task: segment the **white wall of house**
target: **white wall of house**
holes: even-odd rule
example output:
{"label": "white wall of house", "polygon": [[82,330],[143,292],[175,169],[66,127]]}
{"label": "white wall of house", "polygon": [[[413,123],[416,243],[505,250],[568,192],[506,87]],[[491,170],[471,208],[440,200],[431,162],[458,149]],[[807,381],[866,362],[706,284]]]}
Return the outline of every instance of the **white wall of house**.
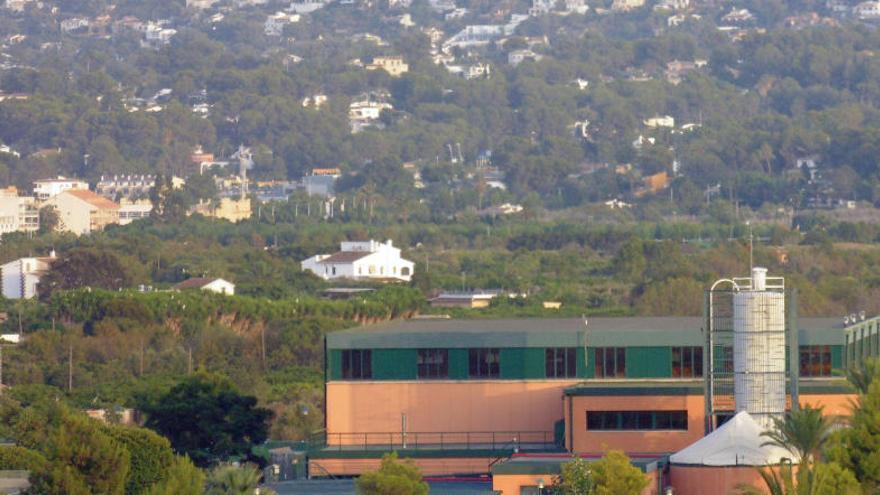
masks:
{"label": "white wall of house", "polygon": [[59,220],[58,230],[63,231],[71,232],[77,235],[89,234],[91,231],[91,212],[98,209],[96,207],[72,195],[61,193],[49,199],[45,202],[43,207],[52,206],[56,208],[58,214]]}
{"label": "white wall of house", "polygon": [[64,191],[72,189],[88,189],[88,183],[77,179],[49,179],[49,180],[34,181],[34,195],[41,200],[45,200],[57,195]]}
{"label": "white wall of house", "polygon": [[394,247],[391,241],[384,243],[372,241],[346,242],[341,243],[341,252],[351,252],[370,253],[351,262],[343,262],[335,263],[327,261],[332,255],[323,254],[317,255],[305,260],[301,264],[303,270],[307,270],[326,280],[341,278],[354,279],[396,279],[410,282],[413,273],[415,264],[408,260],[401,258],[399,248]]}
{"label": "white wall of house", "polygon": [[225,280],[221,279],[217,279],[202,287],[202,290],[206,290],[211,291],[222,294],[230,295],[234,295],[235,291],[235,285]]}
{"label": "white wall of house", "polygon": [[360,259],[353,263],[352,270],[354,273],[354,278],[379,279],[393,278],[407,281],[411,280],[414,267],[414,263],[399,257],[399,249],[397,253],[392,253],[380,251]]}
{"label": "white wall of house", "polygon": [[37,293],[37,286],[40,280],[40,275],[47,270],[49,264],[46,258],[38,258],[30,257],[12,261],[0,266],[0,277],[2,277],[2,292],[3,296],[8,299],[26,299],[33,298]]}

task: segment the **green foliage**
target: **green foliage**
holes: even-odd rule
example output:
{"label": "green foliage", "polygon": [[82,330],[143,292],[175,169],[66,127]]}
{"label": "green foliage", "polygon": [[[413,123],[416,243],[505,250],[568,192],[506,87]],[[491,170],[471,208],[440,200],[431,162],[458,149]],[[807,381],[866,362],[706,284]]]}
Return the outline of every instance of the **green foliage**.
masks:
{"label": "green foliage", "polygon": [[86,485],[96,492],[111,495],[124,494],[130,467],[130,454],[124,447],[102,432],[96,423],[87,417],[72,414],[63,417],[57,431],[50,438],[51,443],[48,449],[48,457],[54,462],[52,474],[54,478],[58,469],[63,469],[62,478],[66,478],[67,469],[73,469],[81,476]]}
{"label": "green foliage", "polygon": [[144,495],[203,495],[205,475],[200,469],[196,468],[188,458],[176,455],[168,468],[164,479],[158,483],[149,487],[144,491]]}
{"label": "green foliage", "polygon": [[860,394],[867,394],[871,385],[880,375],[880,359],[865,359],[859,360],[857,364],[846,370],[847,378],[850,383],[857,389]]}
{"label": "green foliage", "polygon": [[573,460],[562,465],[560,476],[554,482],[554,491],[559,495],[588,495],[594,493],[596,489],[591,469],[589,463],[580,457],[573,458]]}
{"label": "green foliage", "polygon": [[0,446],[0,470],[28,470],[36,472],[44,472],[47,468],[48,462],[44,456],[33,450],[18,446]]}
{"label": "green foliage", "polygon": [[127,476],[125,493],[129,495],[135,495],[143,493],[150,487],[164,481],[172,464],[175,460],[170,443],[167,439],[147,429],[115,425],[108,425],[105,429],[106,433],[128,451],[130,458],[130,471]]}
{"label": "green foliage", "polygon": [[595,484],[595,495],[638,494],[651,483],[648,478],[642,471],[631,464],[629,459],[622,451],[610,450],[600,460],[595,462],[590,466]]}
{"label": "green foliage", "polygon": [[860,394],[852,414],[848,422],[848,428],[842,429],[835,433],[828,449],[827,455],[829,459],[852,471],[864,489],[865,493],[876,493],[880,488],[880,380],[873,380],[865,393]]}
{"label": "green foliage", "polygon": [[146,425],[167,437],[177,452],[188,456],[198,465],[206,465],[235,456],[248,456],[253,446],[266,439],[271,411],[256,406],[257,398],[239,394],[228,380],[219,376],[205,373],[199,373],[184,379],[164,394],[141,406],[147,416]]}
{"label": "green foliage", "polygon": [[422,476],[419,470],[411,460],[399,460],[397,453],[393,452],[383,456],[379,470],[366,473],[357,478],[356,485],[358,495],[428,495],[428,485],[422,480]]}
{"label": "green foliage", "polygon": [[260,482],[261,474],[257,466],[251,464],[247,464],[239,466],[226,464],[222,464],[212,469],[208,474],[205,489],[205,495],[253,495]]}
{"label": "green foliage", "polygon": [[75,249],[62,255],[51,264],[49,272],[42,277],[39,286],[40,298],[48,299],[54,292],[76,288],[80,289],[88,287],[115,290],[131,287],[132,279],[129,269],[123,264],[115,253],[107,251],[96,252],[91,250]]}
{"label": "green foliage", "polygon": [[773,427],[761,434],[768,439],[763,445],[771,445],[781,447],[789,451],[803,463],[809,465],[817,458],[825,441],[832,431],[834,426],[831,420],[823,414],[822,408],[813,408],[808,406],[787,413],[784,418],[773,418]]}
{"label": "green foliage", "polygon": [[850,471],[835,463],[816,463],[812,465],[802,465],[794,469],[790,463],[758,469],[765,486],[761,488],[743,484],[738,487],[739,493],[747,495],[858,495],[862,493],[858,482]]}

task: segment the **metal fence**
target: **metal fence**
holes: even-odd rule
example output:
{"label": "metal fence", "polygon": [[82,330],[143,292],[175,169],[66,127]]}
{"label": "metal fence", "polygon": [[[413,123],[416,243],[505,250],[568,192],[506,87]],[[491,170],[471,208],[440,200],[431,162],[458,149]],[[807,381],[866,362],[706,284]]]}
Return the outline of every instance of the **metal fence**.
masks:
{"label": "metal fence", "polygon": [[355,433],[325,433],[323,438],[325,450],[352,450],[356,449],[373,450],[472,450],[484,449],[488,450],[507,449],[519,450],[548,449],[556,446],[554,433],[549,431],[497,431],[493,432],[381,432]]}

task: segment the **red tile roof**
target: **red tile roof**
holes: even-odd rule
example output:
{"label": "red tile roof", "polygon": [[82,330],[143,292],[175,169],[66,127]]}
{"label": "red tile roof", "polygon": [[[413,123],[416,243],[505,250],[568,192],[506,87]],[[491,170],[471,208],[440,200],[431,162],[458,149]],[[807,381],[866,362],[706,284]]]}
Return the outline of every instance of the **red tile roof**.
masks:
{"label": "red tile roof", "polygon": [[121,208],[118,204],[89,190],[77,189],[70,189],[65,192],[100,209],[109,210],[115,210]]}

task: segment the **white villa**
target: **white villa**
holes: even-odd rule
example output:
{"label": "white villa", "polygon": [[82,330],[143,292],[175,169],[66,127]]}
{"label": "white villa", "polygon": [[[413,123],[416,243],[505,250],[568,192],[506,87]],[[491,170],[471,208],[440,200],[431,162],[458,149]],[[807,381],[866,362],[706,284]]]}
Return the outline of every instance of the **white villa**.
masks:
{"label": "white villa", "polygon": [[393,279],[405,281],[410,281],[413,273],[415,264],[411,261],[401,258],[399,248],[394,247],[390,239],[385,244],[372,240],[361,242],[341,242],[340,251],[333,254],[318,254],[301,263],[302,269],[310,271],[322,278],[329,279],[345,278],[350,279]]}
{"label": "white villa", "polygon": [[30,299],[37,295],[37,287],[43,274],[49,270],[51,264],[55,259],[54,249],[48,257],[27,257],[8,262],[0,266],[0,274],[2,274],[2,296],[8,299]]}

